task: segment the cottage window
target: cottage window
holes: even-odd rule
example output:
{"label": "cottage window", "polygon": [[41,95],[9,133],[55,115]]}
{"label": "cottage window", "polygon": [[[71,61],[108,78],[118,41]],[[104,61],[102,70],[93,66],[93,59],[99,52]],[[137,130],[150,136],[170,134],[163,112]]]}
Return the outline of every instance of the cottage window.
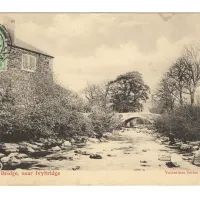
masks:
{"label": "cottage window", "polygon": [[25,54],[23,54],[22,57],[22,70],[30,71],[31,72],[35,72],[36,68],[36,57],[31,55]]}

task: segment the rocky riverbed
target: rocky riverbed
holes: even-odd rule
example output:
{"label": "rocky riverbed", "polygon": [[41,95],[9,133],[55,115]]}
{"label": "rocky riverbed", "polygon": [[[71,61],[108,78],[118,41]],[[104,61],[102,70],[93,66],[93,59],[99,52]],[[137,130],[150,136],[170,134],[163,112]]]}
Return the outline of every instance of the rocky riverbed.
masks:
{"label": "rocky riverbed", "polygon": [[198,149],[199,142],[187,144],[183,144],[179,142],[173,145],[169,145],[168,138],[160,138],[158,134],[144,127],[134,128],[125,129],[116,133],[107,133],[108,137],[105,139],[100,140],[93,138],[88,139],[87,142],[77,143],[74,141],[63,141],[59,144],[48,149],[45,148],[43,143],[32,143],[22,142],[18,144],[5,143],[1,143],[0,148],[0,158],[3,165],[3,170],[31,169],[54,170],[122,170],[122,169],[139,171],[152,170],[164,170],[169,168],[173,168],[191,170],[196,170],[200,168],[190,163],[194,154]]}

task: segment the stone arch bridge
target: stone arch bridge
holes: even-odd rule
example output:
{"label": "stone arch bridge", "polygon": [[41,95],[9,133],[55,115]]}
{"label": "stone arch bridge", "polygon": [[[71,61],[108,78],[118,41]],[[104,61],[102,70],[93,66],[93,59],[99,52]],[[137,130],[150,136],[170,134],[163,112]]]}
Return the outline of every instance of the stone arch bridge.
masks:
{"label": "stone arch bridge", "polygon": [[[121,117],[121,119],[124,125],[125,125],[132,120],[137,119],[142,119],[152,124],[156,118],[157,118],[161,115],[157,114],[156,114],[148,112],[130,112],[128,113],[116,113],[117,116]],[[84,113],[85,116],[87,116],[91,113]]]}
{"label": "stone arch bridge", "polygon": [[133,112],[128,113],[116,113],[116,115],[120,116],[124,124],[125,125],[132,120],[137,119],[143,119],[145,121],[150,123],[151,125],[154,121],[154,120],[160,116],[159,114],[156,114],[148,112]]}

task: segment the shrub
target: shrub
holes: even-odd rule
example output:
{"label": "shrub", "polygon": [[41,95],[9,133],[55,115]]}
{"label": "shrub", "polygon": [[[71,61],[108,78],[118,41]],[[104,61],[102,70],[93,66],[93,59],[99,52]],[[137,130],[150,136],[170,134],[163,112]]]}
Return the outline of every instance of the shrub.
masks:
{"label": "shrub", "polygon": [[184,142],[188,141],[199,140],[200,140],[200,125],[199,127],[200,121],[200,107],[198,106],[190,106],[186,105],[188,106],[183,106],[176,108],[174,112],[168,114],[164,114],[159,118],[155,121],[154,125],[159,132],[165,134],[163,135],[167,135],[171,132],[175,137],[175,138],[179,139]]}
{"label": "shrub", "polygon": [[40,138],[66,138],[64,139],[72,138],[78,136],[89,135],[91,131],[91,126],[88,120],[80,113],[75,110],[71,110],[64,107],[57,100],[52,98],[41,103],[30,105],[27,108],[10,105],[5,107],[2,111],[0,115],[0,137],[1,141],[13,142],[25,140],[36,140]]}
{"label": "shrub", "polygon": [[90,113],[89,118],[91,121],[92,125],[92,129],[97,133],[99,138],[102,137],[103,133],[106,132],[111,132],[115,129],[120,128],[121,121],[120,117],[116,116],[114,112],[113,111],[107,108],[94,106],[91,110],[91,115]]}

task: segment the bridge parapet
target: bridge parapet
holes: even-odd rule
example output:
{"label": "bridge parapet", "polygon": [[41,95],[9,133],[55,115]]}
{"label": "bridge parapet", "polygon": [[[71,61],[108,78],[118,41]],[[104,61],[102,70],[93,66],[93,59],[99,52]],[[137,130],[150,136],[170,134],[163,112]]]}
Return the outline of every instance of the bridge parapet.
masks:
{"label": "bridge parapet", "polygon": [[116,115],[121,116],[122,120],[122,121],[126,121],[130,119],[139,118],[145,119],[151,122],[152,122],[161,115],[157,114],[156,114],[148,112],[135,112],[133,113],[116,113]]}
{"label": "bridge parapet", "polygon": [[[160,116],[160,114],[156,114],[148,112],[130,112],[128,113],[115,113],[115,115],[120,116],[123,122],[124,122],[130,119],[139,118],[145,119],[151,122],[152,122]],[[85,116],[87,116],[91,113],[84,113]]]}

